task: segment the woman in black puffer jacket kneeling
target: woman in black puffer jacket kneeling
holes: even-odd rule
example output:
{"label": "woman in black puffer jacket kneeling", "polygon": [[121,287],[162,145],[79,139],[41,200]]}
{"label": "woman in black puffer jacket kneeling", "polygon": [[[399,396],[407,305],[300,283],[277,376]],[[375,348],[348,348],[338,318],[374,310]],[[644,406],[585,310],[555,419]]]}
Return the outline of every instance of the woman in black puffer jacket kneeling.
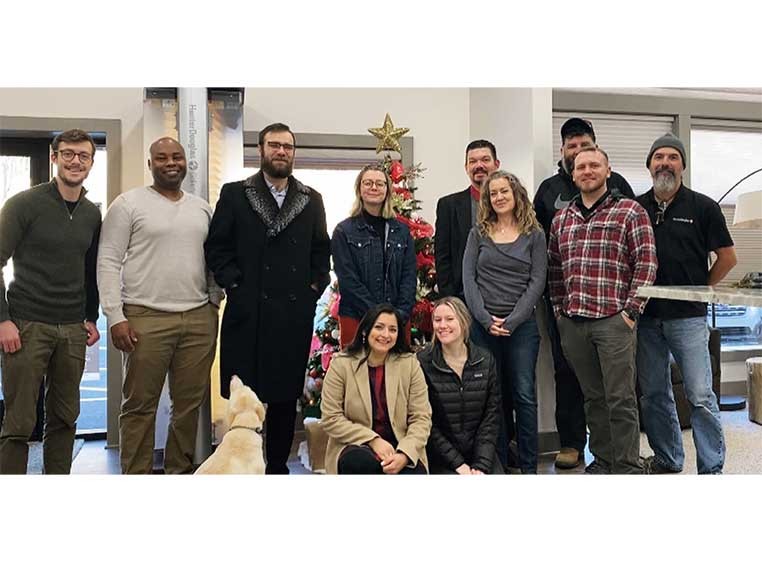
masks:
{"label": "woman in black puffer jacket kneeling", "polygon": [[427,446],[430,474],[471,474],[504,473],[495,453],[500,413],[500,397],[495,362],[490,352],[469,341],[470,314],[461,300],[455,297],[445,297],[435,302],[432,316],[434,335],[433,342],[417,354],[426,379],[432,411],[432,427]]}

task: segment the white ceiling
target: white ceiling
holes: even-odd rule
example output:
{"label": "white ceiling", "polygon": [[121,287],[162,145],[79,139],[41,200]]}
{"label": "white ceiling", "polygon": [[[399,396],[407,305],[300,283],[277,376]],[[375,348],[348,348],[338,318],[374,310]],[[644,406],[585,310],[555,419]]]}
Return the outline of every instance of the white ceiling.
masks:
{"label": "white ceiling", "polygon": [[659,95],[671,97],[683,97],[743,101],[749,101],[762,103],[762,88],[722,88],[676,87],[668,88],[558,88],[559,90],[593,92],[600,93],[614,93],[636,95]]}

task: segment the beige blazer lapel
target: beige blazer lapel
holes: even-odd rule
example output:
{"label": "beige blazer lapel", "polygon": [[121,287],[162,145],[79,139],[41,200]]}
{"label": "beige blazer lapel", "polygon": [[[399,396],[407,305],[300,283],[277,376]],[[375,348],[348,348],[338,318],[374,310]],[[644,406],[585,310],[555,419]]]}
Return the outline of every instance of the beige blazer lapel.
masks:
{"label": "beige blazer lapel", "polygon": [[399,367],[399,357],[396,355],[389,355],[385,365],[385,390],[388,410],[391,423],[395,418],[395,411],[398,393],[398,388],[400,380]]}
{"label": "beige blazer lapel", "polygon": [[361,359],[357,359],[356,361],[352,361],[351,365],[353,370],[354,381],[361,401],[364,407],[367,417],[366,422],[368,427],[372,427],[372,409],[367,361],[363,361],[361,365],[359,365]]}

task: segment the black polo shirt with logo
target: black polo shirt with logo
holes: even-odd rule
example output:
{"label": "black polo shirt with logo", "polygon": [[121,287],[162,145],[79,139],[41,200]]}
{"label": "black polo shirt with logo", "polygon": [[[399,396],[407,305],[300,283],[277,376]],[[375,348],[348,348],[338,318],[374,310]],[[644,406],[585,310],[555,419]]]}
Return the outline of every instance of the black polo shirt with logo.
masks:
{"label": "black polo shirt with logo", "polygon": [[[720,248],[733,246],[733,241],[719,205],[709,197],[681,185],[672,202],[667,206],[662,220],[657,224],[658,203],[652,189],[635,199],[646,209],[653,227],[658,260],[658,269],[654,285],[667,286],[692,285],[707,285],[709,276],[708,256],[710,252]],[[706,316],[706,303],[650,298],[643,315],[665,319],[674,319]]]}

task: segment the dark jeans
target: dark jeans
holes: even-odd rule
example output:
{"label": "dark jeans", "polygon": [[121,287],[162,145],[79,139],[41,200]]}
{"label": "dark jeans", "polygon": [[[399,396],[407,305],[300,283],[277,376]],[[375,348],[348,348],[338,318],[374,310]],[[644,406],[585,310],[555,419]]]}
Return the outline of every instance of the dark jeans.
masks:
{"label": "dark jeans", "polygon": [[[338,474],[385,474],[379,461],[369,446],[348,445],[343,450],[339,457],[337,470]],[[426,470],[419,461],[414,468],[406,466],[397,474],[426,474]]]}
{"label": "dark jeans", "polygon": [[[496,453],[499,460],[503,467],[515,466],[516,459],[514,458],[509,464],[509,443],[516,438],[515,412],[510,385],[506,384],[498,369],[498,375],[501,386],[500,423],[498,429],[498,433],[496,445]],[[470,339],[473,343],[493,353],[490,341],[490,337],[477,321],[473,321],[471,326]]]}
{"label": "dark jeans", "polygon": [[631,330],[619,313],[610,317],[599,319],[571,319],[563,316],[557,321],[564,351],[576,373],[585,397],[585,410],[590,433],[590,450],[599,462],[610,467],[612,473],[625,474],[643,473],[639,458],[639,420],[635,387],[636,380],[635,369],[636,328]]}
{"label": "dark jeans", "polygon": [[545,298],[548,335],[550,340],[555,374],[555,392],[556,402],[555,419],[561,448],[573,448],[583,453],[587,439],[586,423],[584,407],[584,396],[577,377],[563,353],[560,336],[553,309],[546,294]]}
{"label": "dark jeans", "polygon": [[[481,331],[479,336],[488,342],[488,347],[495,357],[499,377],[502,383],[503,396],[510,395],[516,412],[516,429],[519,463],[522,473],[537,473],[538,437],[536,377],[535,371],[540,342],[539,332],[534,314],[508,336],[493,336],[487,333],[481,325],[475,322],[473,331]],[[507,447],[508,440],[498,434],[498,455],[502,447]],[[504,411],[506,420],[510,417],[504,401]]]}
{"label": "dark jeans", "polygon": [[264,428],[265,438],[266,474],[289,474],[287,463],[291,448],[294,435],[296,414],[296,400],[281,402],[272,402],[267,404]]}

